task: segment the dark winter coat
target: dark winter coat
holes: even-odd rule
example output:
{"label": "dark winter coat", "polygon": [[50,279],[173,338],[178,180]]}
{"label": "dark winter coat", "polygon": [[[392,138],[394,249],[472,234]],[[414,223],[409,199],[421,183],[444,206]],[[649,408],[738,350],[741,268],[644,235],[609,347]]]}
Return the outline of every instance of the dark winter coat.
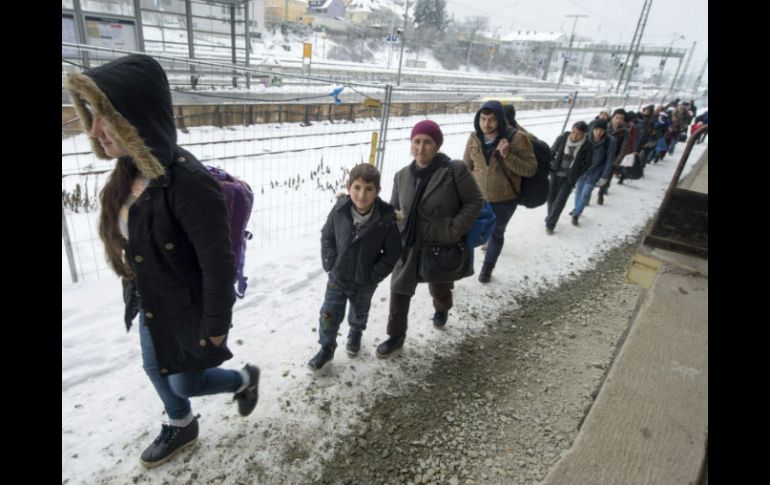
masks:
{"label": "dark winter coat", "polygon": [[[481,211],[483,200],[480,189],[463,161],[451,161],[451,165],[438,168],[431,177],[418,208],[419,214],[417,221],[417,242],[414,247],[406,247],[402,256],[395,265],[391,280],[391,290],[396,293],[413,296],[417,283],[417,258],[420,246],[425,242],[440,245],[456,244],[472,226]],[[390,202],[397,211],[401,211],[398,221],[399,229],[403,236],[410,209],[416,193],[417,181],[407,166],[395,173],[392,196]],[[431,163],[444,163],[450,161],[449,157],[439,152]]]}
{"label": "dark winter coat", "polygon": [[[632,151],[633,147],[631,143],[631,136],[629,131],[625,126],[625,124],[616,130],[613,130],[610,123],[607,130],[610,141],[609,153],[612,160],[612,165],[615,167],[619,166],[623,158]],[[608,174],[602,176],[605,178],[609,176]]]}
{"label": "dark winter coat", "polygon": [[[176,145],[176,132],[167,77],[158,63],[148,55],[130,55],[81,74],[70,74],[66,83],[85,130],[90,130],[92,119],[88,108],[105,117],[115,129],[116,135],[143,176],[149,179],[149,185],[130,208],[128,222],[129,236],[125,255],[136,277],[133,281],[124,280],[125,323],[128,330],[141,305],[152,339],[161,373],[165,375],[214,367],[233,356],[224,343],[216,347],[209,338],[226,334],[231,325],[232,309],[235,299],[234,287],[235,267],[224,196],[219,185],[194,156]],[[92,137],[92,146],[99,157],[108,159],[97,139]]]}
{"label": "dark winter coat", "polygon": [[[587,171],[591,163],[593,152],[593,146],[591,142],[591,135],[587,132],[584,136],[588,137],[578,150],[567,174],[567,182],[572,188],[576,183],[577,179]],[[555,174],[560,169],[564,155],[565,146],[571,132],[567,131],[558,137],[551,148],[553,156],[550,169]]]}
{"label": "dark winter coat", "polygon": [[610,137],[605,133],[599,142],[595,142],[592,135],[586,143],[591,145],[591,155],[589,159],[591,162],[589,167],[583,175],[584,179],[591,185],[595,185],[600,178],[608,178],[612,169],[612,159],[610,156]]}
{"label": "dark winter coat", "polygon": [[378,284],[391,272],[402,251],[402,245],[393,207],[377,197],[373,205],[371,218],[355,232],[351,211],[353,203],[349,195],[341,198],[331,211],[322,230],[322,263],[324,270],[330,273],[330,277],[344,289],[353,289]]}

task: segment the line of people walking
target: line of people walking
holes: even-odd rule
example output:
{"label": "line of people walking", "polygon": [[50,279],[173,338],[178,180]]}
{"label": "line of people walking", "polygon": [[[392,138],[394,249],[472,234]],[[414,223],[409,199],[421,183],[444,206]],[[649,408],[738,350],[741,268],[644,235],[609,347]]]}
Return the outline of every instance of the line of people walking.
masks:
{"label": "line of people walking", "polygon": [[[141,455],[140,462],[147,467],[159,466],[198,440],[198,415],[194,415],[189,397],[230,392],[241,416],[249,416],[258,404],[260,368],[248,363],[241,369],[220,369],[220,365],[234,356],[227,345],[234,301],[235,262],[225,197],[221,187],[195,156],[177,145],[169,82],[161,66],[149,55],[129,55],[84,72],[67,74],[66,87],[97,157],[117,161],[101,194],[99,231],[110,265],[123,283],[125,325],[128,331],[138,315],[142,364],[169,420]],[[476,112],[462,159],[453,159],[441,151],[444,137],[440,126],[432,120],[418,121],[410,131],[411,160],[395,174],[389,203],[380,198],[381,175],[372,164],[354,165],[347,180],[347,194],[339,197],[321,230],[321,263],[328,276],[319,319],[319,350],[306,365],[315,372],[325,368],[334,358],[340,326],[348,309],[347,355],[357,357],[367,325],[372,298],[378,285],[390,274],[390,300],[386,328],[387,337],[376,349],[376,356],[386,358],[405,345],[410,305],[418,284],[427,283],[434,309],[433,326],[442,330],[450,320],[455,281],[473,274],[472,251],[464,235],[473,227],[487,202],[496,218],[478,278],[481,284],[489,283],[505,242],[504,233],[517,207],[524,180],[538,172],[538,161],[533,148],[534,137],[516,122],[514,108],[489,100]],[[600,187],[598,203],[603,204],[612,175],[627,154],[646,150],[645,160],[656,152],[654,163],[662,159],[656,138],[669,136],[670,125],[655,124],[644,109],[640,130],[628,120],[625,110],[604,111],[589,125],[580,120],[553,142],[546,229],[552,235],[573,186],[576,192],[571,222],[576,226],[594,187]],[[672,113],[678,130],[687,129],[689,111]],[[674,152],[674,138],[664,151]]]}

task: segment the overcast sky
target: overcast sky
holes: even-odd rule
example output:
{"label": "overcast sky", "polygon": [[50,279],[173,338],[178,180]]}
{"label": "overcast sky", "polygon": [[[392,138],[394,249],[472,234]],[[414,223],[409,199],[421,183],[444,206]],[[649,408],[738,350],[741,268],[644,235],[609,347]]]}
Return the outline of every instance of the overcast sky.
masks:
{"label": "overcast sky", "polygon": [[[595,41],[603,40],[614,43],[630,43],[645,0],[447,0],[447,11],[455,15],[456,21],[468,16],[485,16],[490,18],[491,26],[500,28],[499,35],[518,30],[559,31],[570,34],[574,20],[565,15],[589,15],[578,19],[575,30],[576,35],[590,37]],[[708,54],[708,0],[653,0],[641,43],[684,48],[691,49],[694,41],[698,41],[690,69],[700,69]]]}

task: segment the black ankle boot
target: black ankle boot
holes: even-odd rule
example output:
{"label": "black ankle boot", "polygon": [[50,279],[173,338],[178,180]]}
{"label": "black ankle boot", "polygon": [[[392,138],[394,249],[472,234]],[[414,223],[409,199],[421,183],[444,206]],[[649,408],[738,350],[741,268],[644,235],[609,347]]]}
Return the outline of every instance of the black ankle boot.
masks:
{"label": "black ankle boot", "polygon": [[362,335],[359,333],[349,333],[346,348],[347,353],[351,357],[357,356],[360,350],[361,343],[361,339]]}
{"label": "black ankle boot", "polygon": [[402,347],[405,339],[405,334],[400,336],[396,337],[391,336],[377,347],[376,351],[377,357],[385,357],[389,355],[394,351]]}
{"label": "black ankle boot", "polygon": [[307,365],[310,369],[315,370],[320,370],[323,368],[333,359],[336,348],[336,344],[323,345],[316,355],[309,361]]}
{"label": "black ankle boot", "polygon": [[164,424],[160,433],[149,447],[145,449],[141,456],[140,460],[143,466],[150,468],[157,466],[169,460],[179,452],[188,447],[194,445],[197,440],[199,429],[198,422],[199,414],[186,426],[182,427]]}

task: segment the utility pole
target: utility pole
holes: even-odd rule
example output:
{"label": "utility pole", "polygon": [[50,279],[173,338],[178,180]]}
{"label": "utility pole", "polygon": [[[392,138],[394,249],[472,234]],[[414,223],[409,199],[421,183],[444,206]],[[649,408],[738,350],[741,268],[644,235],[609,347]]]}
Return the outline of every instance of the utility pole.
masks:
{"label": "utility pole", "polygon": [[588,17],[588,15],[576,15],[564,15],[567,17],[573,17],[574,19],[567,52],[562,55],[564,56],[562,69],[559,80],[557,84],[556,90],[558,91],[563,80],[565,76],[567,64],[568,64],[568,57],[570,54],[569,50],[572,46],[574,38],[576,24],[578,19],[582,17]]}
{"label": "utility pole", "polygon": [[[652,0],[645,0],[633,37],[625,60],[622,66],[621,73],[618,80],[615,92],[619,92],[626,71],[629,67],[629,62],[632,52],[634,52],[634,47],[641,39],[643,19],[646,24],[646,13],[648,13]],[[634,69],[632,65],[630,69]]]}
{"label": "utility pole", "polygon": [[403,54],[405,43],[407,25],[408,17],[409,4],[409,0],[406,0],[406,6],[404,14],[404,22],[403,31],[401,34],[401,46],[399,58],[399,64],[397,78],[397,86],[401,86],[400,85],[402,66]]}
{"label": "utility pole", "polygon": [[639,55],[640,46],[649,13],[652,4],[652,0],[648,0],[643,7],[642,13],[643,19],[639,30],[639,34],[636,39],[636,47],[632,46],[634,49],[634,57],[632,58],[632,62],[627,74],[624,89],[626,91],[634,70],[638,62],[640,56]]}
{"label": "utility pole", "polygon": [[466,68],[466,72],[469,72],[469,66],[472,47],[473,41],[475,37],[475,32],[473,32],[469,40],[468,50],[467,51]]}
{"label": "utility pole", "polygon": [[387,67],[388,71],[391,67],[391,63],[393,51],[393,47],[394,21],[393,17],[391,17],[391,24],[388,37],[387,38],[388,43],[389,47],[389,53]]}
{"label": "utility pole", "polygon": [[689,65],[693,56],[695,48],[697,44],[697,41],[694,41],[688,57],[683,70],[682,75],[677,84],[677,89],[682,89],[683,84],[685,79],[688,72]]}
{"label": "utility pole", "polygon": [[497,44],[491,44],[489,47],[489,58],[488,63],[487,72],[491,72],[491,66],[494,55],[497,49],[499,49],[499,43]]}
{"label": "utility pole", "polygon": [[693,90],[696,95],[704,73],[706,69],[708,62],[708,56],[701,69],[697,78],[696,78]]}
{"label": "utility pole", "polygon": [[684,40],[685,36],[679,33],[674,33],[674,38],[670,42],[666,44],[667,52],[665,52],[659,64],[659,72],[658,72],[656,85],[660,86],[662,81],[662,76],[668,57],[670,57],[673,50],[673,44],[680,40]]}
{"label": "utility pole", "polygon": [[672,80],[672,82],[668,92],[670,94],[674,91],[674,87],[677,82],[679,78],[679,73],[682,66],[682,62],[683,58],[680,57],[678,62],[677,69]]}

